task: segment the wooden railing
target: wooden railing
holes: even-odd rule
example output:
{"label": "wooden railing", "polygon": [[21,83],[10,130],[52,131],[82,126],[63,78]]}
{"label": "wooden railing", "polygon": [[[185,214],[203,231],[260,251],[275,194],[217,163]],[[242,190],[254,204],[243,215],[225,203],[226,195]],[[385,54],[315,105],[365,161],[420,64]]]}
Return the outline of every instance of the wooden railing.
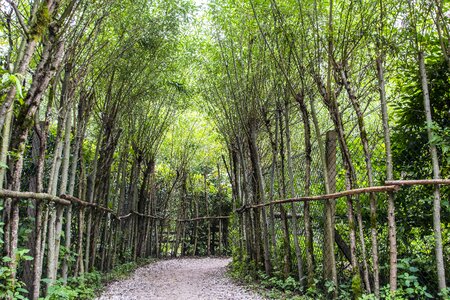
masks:
{"label": "wooden railing", "polygon": [[[4,230],[5,234],[5,248],[14,259],[4,260],[13,271],[13,279],[24,281],[32,299],[36,299],[45,294],[47,290],[59,278],[75,277],[95,269],[104,272],[110,271],[114,266],[141,258],[187,255],[223,255],[228,253],[227,230],[229,216],[197,216],[193,218],[174,218],[168,215],[153,215],[131,210],[127,214],[120,215],[112,209],[68,195],[55,196],[45,193],[22,192],[3,189],[0,192],[0,199],[4,199],[6,206]],[[33,205],[35,211],[34,230],[28,238],[28,244],[19,241],[19,248],[30,248],[30,255],[34,257],[34,262],[20,262],[15,260],[18,247],[12,248],[11,226],[16,222],[20,226],[20,213],[14,216],[12,206],[19,208],[19,201],[36,201]],[[64,218],[64,210],[74,210],[69,219]],[[41,281],[45,273],[47,288],[41,287]],[[28,278],[20,278],[15,275],[28,272]],[[59,255],[62,245],[66,246],[65,255]],[[208,230],[208,235],[199,235],[200,230]],[[65,234],[63,228],[66,227]]]}

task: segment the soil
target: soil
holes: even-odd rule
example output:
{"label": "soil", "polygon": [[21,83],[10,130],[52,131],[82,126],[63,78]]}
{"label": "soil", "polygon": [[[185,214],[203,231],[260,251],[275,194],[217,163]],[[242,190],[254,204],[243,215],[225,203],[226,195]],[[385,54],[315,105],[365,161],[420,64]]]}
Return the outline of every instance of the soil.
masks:
{"label": "soil", "polygon": [[165,300],[178,299],[182,300],[191,299],[206,299],[210,300],[215,299],[241,299],[258,300],[263,298],[248,288],[238,285],[226,275],[226,267],[232,260],[228,258],[184,258],[159,261],[137,269],[130,278],[112,283],[108,285],[103,293],[97,300],[116,299],[146,299]]}

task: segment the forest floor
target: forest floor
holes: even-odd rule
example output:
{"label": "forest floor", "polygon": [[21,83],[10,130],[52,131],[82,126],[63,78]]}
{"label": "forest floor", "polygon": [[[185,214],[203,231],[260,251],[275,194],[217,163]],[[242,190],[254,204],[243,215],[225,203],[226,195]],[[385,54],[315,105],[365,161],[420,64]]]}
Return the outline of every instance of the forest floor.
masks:
{"label": "forest floor", "polygon": [[248,288],[239,285],[226,275],[227,266],[231,261],[231,259],[225,258],[185,258],[181,259],[162,260],[137,269],[128,279],[115,282],[108,285],[98,300],[115,299],[162,299],[166,300],[177,299],[245,299],[258,300],[263,298]]}

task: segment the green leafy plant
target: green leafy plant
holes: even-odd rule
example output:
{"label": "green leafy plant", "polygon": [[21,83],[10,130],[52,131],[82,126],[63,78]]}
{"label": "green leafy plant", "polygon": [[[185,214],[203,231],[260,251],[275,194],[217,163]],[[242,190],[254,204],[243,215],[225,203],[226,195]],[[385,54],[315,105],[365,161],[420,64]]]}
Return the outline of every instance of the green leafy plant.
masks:
{"label": "green leafy plant", "polygon": [[441,149],[443,158],[448,162],[446,163],[450,163],[450,128],[441,126],[435,122],[431,125],[431,128],[433,133],[432,138],[429,143],[435,145]]}
{"label": "green leafy plant", "polygon": [[[100,289],[102,285],[102,278],[101,273],[97,272],[89,272],[91,273],[86,273],[81,276],[77,277],[68,278],[66,285],[62,280],[59,280],[54,284],[50,287],[46,297],[40,299],[47,300],[61,300],[84,299],[93,299],[96,295],[96,291]],[[45,278],[44,281],[48,281]]]}
{"label": "green leafy plant", "polygon": [[411,264],[411,260],[407,259],[401,259],[398,264],[398,268],[402,271],[398,277],[398,282],[399,286],[398,295],[406,298],[407,299],[423,299],[428,298],[430,299],[434,297],[427,291],[427,287],[422,285],[419,281],[417,273],[420,270],[412,265]]}
{"label": "green leafy plant", "polygon": [[[13,279],[11,275],[12,275],[12,270],[7,266],[2,266],[0,269],[0,295],[4,295],[11,299],[26,299],[25,294],[29,292],[24,288],[25,284],[21,281]],[[28,255],[29,249],[18,249],[16,252],[16,260],[18,264],[23,261],[29,261],[33,259],[32,257]],[[10,262],[11,258],[5,255],[2,259],[3,264],[6,264]]]}
{"label": "green leafy plant", "polygon": [[441,292],[437,295],[441,297],[441,299],[445,299],[446,300],[450,299],[450,289],[448,286],[447,288],[441,291]]}
{"label": "green leafy plant", "polygon": [[[433,299],[435,298],[419,280],[418,274],[419,270],[418,268],[412,265],[411,259],[407,258],[403,258],[398,261],[398,267],[399,271],[398,280],[398,286],[396,292],[392,293],[390,290],[390,286],[388,285],[383,286],[380,291],[380,295],[381,299],[391,300],[396,299],[396,300],[419,299]],[[362,295],[359,299],[367,300],[376,299],[375,294],[371,294],[367,295]],[[447,291],[443,290],[440,295],[442,299],[448,299],[445,296]]]}

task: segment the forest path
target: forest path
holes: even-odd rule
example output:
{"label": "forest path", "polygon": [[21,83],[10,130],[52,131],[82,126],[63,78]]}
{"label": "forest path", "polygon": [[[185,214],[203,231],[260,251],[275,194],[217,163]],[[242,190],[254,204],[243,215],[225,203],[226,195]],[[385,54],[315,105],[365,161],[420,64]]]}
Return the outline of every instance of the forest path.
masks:
{"label": "forest path", "polygon": [[137,269],[130,278],[122,281],[118,281],[108,285],[98,300],[115,299],[159,299],[169,300],[176,299],[207,299],[211,300],[216,299],[263,299],[262,297],[247,289],[234,283],[226,274],[226,267],[232,260],[228,258],[185,258],[181,259],[176,259],[159,261]]}

